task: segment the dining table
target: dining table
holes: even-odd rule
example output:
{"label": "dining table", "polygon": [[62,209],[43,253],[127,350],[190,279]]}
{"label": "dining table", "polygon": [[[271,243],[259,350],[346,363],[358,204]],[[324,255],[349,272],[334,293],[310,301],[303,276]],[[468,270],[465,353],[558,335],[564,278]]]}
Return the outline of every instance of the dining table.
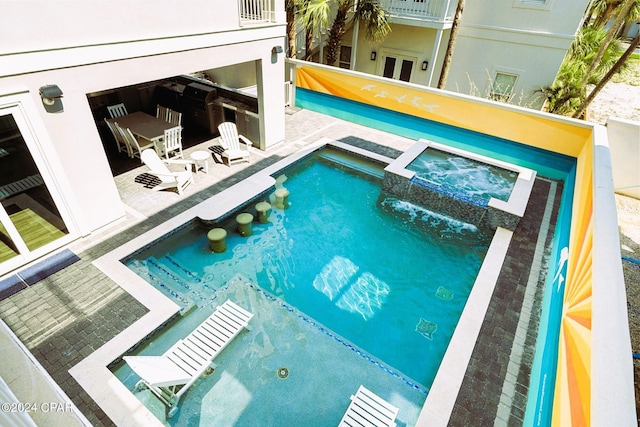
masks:
{"label": "dining table", "polygon": [[153,142],[156,147],[160,146],[160,140],[163,138],[165,130],[175,127],[173,124],[141,111],[137,111],[129,114],[109,119],[106,120],[112,123],[118,123],[119,126],[123,128],[129,128],[136,137],[139,137]]}

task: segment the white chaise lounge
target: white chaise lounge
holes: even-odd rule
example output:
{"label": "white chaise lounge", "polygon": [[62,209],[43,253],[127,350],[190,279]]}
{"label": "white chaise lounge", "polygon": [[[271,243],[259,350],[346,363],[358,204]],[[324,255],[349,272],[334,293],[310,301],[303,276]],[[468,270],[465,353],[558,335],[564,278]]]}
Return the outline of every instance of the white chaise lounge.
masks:
{"label": "white chaise lounge", "polygon": [[369,390],[361,384],[355,396],[351,396],[351,402],[338,427],[351,427],[355,426],[362,427],[396,427],[395,420],[398,412],[398,408],[392,405]]}
{"label": "white chaise lounge", "polygon": [[215,367],[213,360],[247,325],[253,314],[232,302],[229,299],[215,309],[214,313],[185,338],[179,341],[161,356],[123,356],[124,360],[141,379],[136,386],[137,390],[146,386],[169,408],[168,417],[171,418],[177,410],[180,398],[208,367]]}

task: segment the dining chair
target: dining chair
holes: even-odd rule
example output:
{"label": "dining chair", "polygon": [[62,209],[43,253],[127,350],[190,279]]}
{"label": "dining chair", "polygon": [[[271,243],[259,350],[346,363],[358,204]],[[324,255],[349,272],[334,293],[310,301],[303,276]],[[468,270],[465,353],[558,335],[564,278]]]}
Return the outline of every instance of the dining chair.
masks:
{"label": "dining chair", "polygon": [[123,103],[119,103],[119,104],[108,106],[107,107],[108,112],[111,118],[114,118],[126,115],[128,114],[127,110],[124,104]]}
{"label": "dining chair", "polygon": [[105,117],[105,122],[107,125],[113,136],[117,146],[118,153],[125,151],[129,157],[132,157],[131,150],[128,144],[126,143],[117,127],[119,127],[117,122],[111,123]]}
{"label": "dining chair", "polygon": [[181,126],[181,121],[182,113],[175,111],[171,109],[168,109],[167,119],[165,120],[175,126]]}
{"label": "dining chair", "polygon": [[131,148],[131,157],[136,157],[140,158],[142,163],[141,154],[143,150],[148,149],[155,149],[155,144],[151,141],[144,140],[143,139],[141,143],[133,134],[129,128],[123,128],[118,125],[118,130],[119,130],[123,138],[126,142]]}
{"label": "dining chair", "polygon": [[162,106],[159,104],[157,105],[156,116],[157,118],[166,121],[168,121],[169,113],[170,109],[167,107]]}
{"label": "dining chair", "polygon": [[167,160],[172,159],[179,158],[183,158],[182,139],[181,133],[182,129],[180,126],[176,126],[165,130],[161,143],[162,144],[161,153]]}

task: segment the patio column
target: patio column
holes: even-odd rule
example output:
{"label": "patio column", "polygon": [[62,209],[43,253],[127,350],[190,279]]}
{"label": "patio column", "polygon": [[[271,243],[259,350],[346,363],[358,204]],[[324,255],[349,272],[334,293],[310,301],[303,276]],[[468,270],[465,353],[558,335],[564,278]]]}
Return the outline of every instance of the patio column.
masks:
{"label": "patio column", "polygon": [[[285,88],[284,75],[285,53],[269,53],[268,57],[261,60],[256,61],[256,72],[258,92],[258,100],[260,123],[260,137],[259,148],[265,150],[279,143],[284,141],[285,133]],[[280,44],[284,49],[284,40],[282,40]]]}

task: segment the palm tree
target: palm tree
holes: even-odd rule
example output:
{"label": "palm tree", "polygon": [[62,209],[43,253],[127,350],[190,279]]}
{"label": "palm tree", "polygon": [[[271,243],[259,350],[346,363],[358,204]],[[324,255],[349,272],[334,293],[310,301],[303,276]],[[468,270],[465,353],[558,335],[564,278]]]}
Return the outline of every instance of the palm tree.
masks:
{"label": "palm tree", "polygon": [[287,20],[286,28],[286,32],[288,40],[288,55],[291,59],[296,57],[296,12],[297,0],[286,0],[285,3],[286,20]]}
{"label": "palm tree", "polygon": [[585,111],[593,100],[610,79],[623,67],[629,57],[640,43],[640,33],[632,41],[627,49],[604,77],[600,81],[585,100],[578,108],[572,117],[577,118],[582,117]]}
{"label": "palm tree", "polygon": [[305,29],[305,50],[306,54],[305,59],[309,61],[312,59],[313,39],[315,32],[327,24],[331,11],[331,2],[326,0],[302,0],[303,6],[303,21]]}
{"label": "palm tree", "polygon": [[443,60],[443,64],[437,88],[442,89],[445,87],[447,78],[453,53],[457,39],[458,30],[465,4],[465,0],[458,0],[457,8],[456,9],[446,52]]}
{"label": "palm tree", "polygon": [[[619,71],[626,66],[626,59],[620,62],[623,49],[615,37],[619,31],[620,22],[637,19],[640,12],[640,0],[595,0],[588,13],[586,21],[590,24],[582,27],[578,33],[552,85],[540,89],[541,93],[547,98],[548,111],[559,114],[568,115],[573,115],[584,105],[587,94],[587,85],[599,85],[608,76],[611,69],[615,67],[614,73]],[[607,30],[602,22],[611,17],[612,8],[618,15],[610,30]],[[602,87],[588,96],[593,99]],[[578,115],[585,113],[583,108]]]}
{"label": "palm tree", "polygon": [[386,17],[386,12],[378,4],[377,0],[309,0],[305,15],[305,22],[326,25],[334,7],[336,12],[334,19],[328,31],[326,61],[327,65],[335,65],[339,55],[343,37],[348,29],[347,25],[350,11],[354,12],[353,21],[358,21],[365,27],[365,36],[368,40],[377,41],[384,39],[391,29]]}
{"label": "palm tree", "polygon": [[[594,24],[595,28],[601,28],[605,25],[601,21],[606,18],[605,24],[615,11],[617,11],[617,15],[612,25],[605,38],[602,42],[599,49],[591,63],[587,71],[583,77],[582,85],[586,84],[587,80],[595,68],[599,66],[603,56],[611,43],[615,38],[624,24],[624,23],[629,21],[629,13],[634,5],[640,1],[636,0],[624,0],[623,2],[616,0],[613,2],[607,2],[608,7],[602,15],[598,16]],[[617,3],[616,9],[611,10],[612,4]]]}

